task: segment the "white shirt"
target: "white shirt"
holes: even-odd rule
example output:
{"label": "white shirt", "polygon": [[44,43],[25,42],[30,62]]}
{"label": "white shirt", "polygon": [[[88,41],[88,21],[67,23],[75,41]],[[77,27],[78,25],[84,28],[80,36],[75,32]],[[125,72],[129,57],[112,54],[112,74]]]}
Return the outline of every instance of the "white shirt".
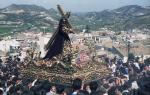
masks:
{"label": "white shirt", "polygon": [[109,68],[111,68],[113,73],[116,72],[116,65],[115,64],[111,64],[113,65]]}
{"label": "white shirt", "polygon": [[140,69],[139,63],[136,62],[132,63],[136,66],[134,67],[138,67],[136,68]]}
{"label": "white shirt", "polygon": [[47,92],[46,95],[55,95],[57,94],[51,91],[49,92]]}
{"label": "white shirt", "polygon": [[134,89],[138,89],[139,87],[137,83],[137,81],[133,81],[132,83],[132,87],[130,88]]}

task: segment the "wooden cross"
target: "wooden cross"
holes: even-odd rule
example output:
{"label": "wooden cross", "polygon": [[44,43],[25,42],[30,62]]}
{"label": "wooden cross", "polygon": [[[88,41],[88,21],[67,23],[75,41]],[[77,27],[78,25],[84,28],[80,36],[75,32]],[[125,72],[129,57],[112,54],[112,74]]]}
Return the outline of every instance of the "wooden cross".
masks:
{"label": "wooden cross", "polygon": [[[57,5],[57,8],[59,12],[63,19],[64,17],[67,21],[65,22],[67,22],[67,26],[71,29],[72,29],[72,27],[68,20],[70,16],[71,12],[66,12],[66,14],[60,5]],[[72,33],[74,32],[72,31],[71,31]]]}
{"label": "wooden cross", "polygon": [[[65,18],[66,22],[65,26],[67,26],[64,28],[68,31],[70,32],[68,33],[74,33],[72,29],[72,27],[68,20],[68,19],[70,16],[70,12],[65,12],[67,13],[64,12],[60,5],[57,5],[58,10],[60,14],[62,17],[60,18]],[[55,36],[59,31],[58,32],[58,27],[56,31],[48,42],[49,43],[45,46],[45,50],[48,50],[51,43],[53,43],[53,40]]]}

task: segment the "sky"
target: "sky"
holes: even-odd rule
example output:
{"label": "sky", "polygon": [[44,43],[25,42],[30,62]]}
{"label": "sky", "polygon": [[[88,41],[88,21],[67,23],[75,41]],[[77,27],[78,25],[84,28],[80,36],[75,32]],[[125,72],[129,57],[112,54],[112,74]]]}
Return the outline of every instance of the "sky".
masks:
{"label": "sky", "polygon": [[47,9],[54,8],[56,9],[56,5],[60,4],[64,8],[70,11],[75,12],[84,12],[97,11],[101,11],[107,9],[111,9],[109,10],[113,9],[128,5],[135,5],[146,6],[150,6],[150,0],[0,0],[0,8],[3,8],[9,5],[14,4],[33,4],[41,6],[47,8]]}

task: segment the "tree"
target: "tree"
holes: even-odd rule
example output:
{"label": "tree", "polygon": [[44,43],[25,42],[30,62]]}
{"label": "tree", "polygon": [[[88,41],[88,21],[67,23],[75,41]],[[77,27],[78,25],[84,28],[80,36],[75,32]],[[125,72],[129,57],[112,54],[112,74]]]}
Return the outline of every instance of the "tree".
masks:
{"label": "tree", "polygon": [[89,25],[87,25],[85,27],[86,31],[84,32],[89,33],[90,33],[90,29]]}

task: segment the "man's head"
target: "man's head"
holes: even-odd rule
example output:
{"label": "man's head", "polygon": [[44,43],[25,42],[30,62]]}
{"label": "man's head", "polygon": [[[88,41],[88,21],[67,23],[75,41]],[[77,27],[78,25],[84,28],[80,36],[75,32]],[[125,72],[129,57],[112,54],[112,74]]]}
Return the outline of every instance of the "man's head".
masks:
{"label": "man's head", "polygon": [[90,87],[91,91],[96,91],[98,87],[98,83],[96,81],[92,81],[90,84]]}
{"label": "man's head", "polygon": [[77,78],[73,80],[73,82],[72,86],[74,90],[80,90],[82,86],[82,80],[79,78]]}
{"label": "man's head", "polygon": [[64,86],[62,85],[57,85],[56,88],[56,93],[58,94],[62,94],[64,91]]}
{"label": "man's head", "polygon": [[0,95],[3,95],[3,91],[4,90],[0,89]]}

